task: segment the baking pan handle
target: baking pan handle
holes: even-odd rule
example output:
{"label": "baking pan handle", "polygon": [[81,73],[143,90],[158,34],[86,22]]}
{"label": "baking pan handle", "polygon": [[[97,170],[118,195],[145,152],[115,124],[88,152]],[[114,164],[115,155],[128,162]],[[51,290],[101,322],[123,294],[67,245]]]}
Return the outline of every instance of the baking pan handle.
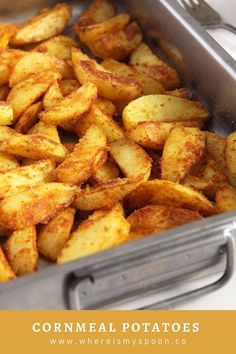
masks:
{"label": "baking pan handle", "polygon": [[178,295],[163,301],[158,302],[140,309],[144,310],[165,310],[172,309],[176,306],[182,303],[189,301],[206,294],[216,290],[224,286],[232,277],[234,273],[235,265],[235,256],[236,252],[235,241],[233,236],[227,236],[227,242],[225,246],[226,256],[226,268],[224,273],[218,280],[211,284],[205,286],[201,288],[193,290],[183,294]]}

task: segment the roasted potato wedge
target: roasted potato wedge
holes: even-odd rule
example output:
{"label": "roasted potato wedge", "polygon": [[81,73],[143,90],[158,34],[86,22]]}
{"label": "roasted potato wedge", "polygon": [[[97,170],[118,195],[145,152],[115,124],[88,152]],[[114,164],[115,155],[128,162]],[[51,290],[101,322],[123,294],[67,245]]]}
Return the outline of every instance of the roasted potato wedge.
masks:
{"label": "roasted potato wedge", "polygon": [[12,124],[14,120],[13,115],[13,111],[12,107],[8,104],[2,101],[0,101],[0,125],[8,125]]}
{"label": "roasted potato wedge", "polygon": [[156,205],[171,206],[179,208],[189,209],[194,211],[198,211],[202,215],[212,215],[216,213],[215,209],[211,202],[202,194],[186,186],[176,183],[168,181],[156,179],[151,181],[144,182],[135,190],[130,193],[125,199],[125,204],[128,209],[134,209],[141,208],[148,205]]}
{"label": "roasted potato wedge", "polygon": [[58,256],[68,240],[70,236],[74,220],[75,214],[75,208],[69,208],[59,213],[49,221],[49,223],[43,226],[40,230],[38,234],[38,243],[37,241],[39,251],[42,255],[51,260],[56,261]]}
{"label": "roasted potato wedge", "polygon": [[51,160],[43,160],[36,163],[28,166],[18,167],[5,172],[0,174],[0,199],[7,197],[26,190],[40,184],[47,182],[52,182],[54,177],[53,173],[55,168],[55,163]]}
{"label": "roasted potato wedge", "polygon": [[106,114],[105,114],[97,107],[96,102],[95,103],[92,107],[89,112],[85,114],[80,118],[78,120],[76,123],[75,130],[77,134],[81,137],[83,137],[89,127],[93,125],[97,125],[103,132],[105,135],[107,139],[108,143],[112,142],[118,139],[120,139],[124,137],[124,133],[122,129],[115,120],[111,119],[113,118]]}
{"label": "roasted potato wedge", "polygon": [[1,245],[0,248],[0,283],[3,282],[5,282],[16,278],[16,277],[12,269],[9,264],[7,259],[3,252]]}
{"label": "roasted potato wedge", "polygon": [[12,155],[4,152],[0,152],[0,173],[19,167],[19,163],[16,158]]}
{"label": "roasted potato wedge", "polygon": [[33,104],[26,109],[22,114],[17,122],[14,127],[14,129],[18,132],[22,134],[24,134],[28,133],[28,132],[38,120],[38,115],[43,108],[42,102],[38,102],[34,104]]}
{"label": "roasted potato wedge", "polygon": [[91,83],[86,83],[77,90],[73,92],[68,96],[61,100],[59,103],[45,111],[40,114],[40,118],[44,123],[53,124],[57,124],[72,120],[73,119],[77,119],[84,113],[88,111],[93,103],[97,96],[97,89],[95,85]]}
{"label": "roasted potato wedge", "polygon": [[71,94],[73,92],[77,90],[80,86],[79,82],[77,80],[73,79],[63,79],[65,80],[61,80],[59,83],[60,90],[63,96],[67,96]]}
{"label": "roasted potato wedge", "polygon": [[15,34],[11,39],[11,43],[14,45],[22,45],[39,42],[55,36],[61,33],[66,27],[71,16],[71,8],[69,5],[61,3],[50,9],[46,9],[42,11],[36,16],[24,24],[17,30]]}
{"label": "roasted potato wedge", "polygon": [[40,223],[45,223],[53,217],[59,212],[67,208],[73,201],[76,189],[74,187],[61,183],[47,183],[37,186],[32,189],[7,197],[0,202],[0,223],[7,228],[15,230],[22,229]]}
{"label": "roasted potato wedge", "polygon": [[88,219],[81,223],[77,229],[72,235],[60,254],[57,260],[58,263],[64,263],[80,257],[92,254],[118,245],[126,241],[128,237],[130,227],[124,216],[124,212],[120,204],[115,204],[113,207],[95,211]]}
{"label": "roasted potato wedge", "polygon": [[216,162],[220,168],[224,171],[226,170],[225,150],[226,142],[225,138],[222,137],[212,132],[205,132],[207,139],[207,143],[206,147],[207,151],[212,157]]}
{"label": "roasted potato wedge", "polygon": [[22,157],[31,158],[37,160],[44,158],[53,158],[56,162],[60,162],[64,160],[67,154],[67,150],[64,146],[53,139],[45,135],[38,134],[28,135],[24,135],[20,134],[0,143],[0,151],[11,153],[15,155],[18,155]]}
{"label": "roasted potato wedge", "polygon": [[35,125],[32,128],[29,132],[29,134],[34,135],[32,134],[40,135],[44,135],[53,139],[59,143],[61,143],[61,142],[56,125],[50,125],[40,121]]}
{"label": "roasted potato wedge", "polygon": [[125,196],[138,187],[142,180],[141,178],[124,178],[122,179],[118,178],[110,181],[109,182],[100,184],[90,188],[88,187],[85,189],[77,191],[75,200],[73,205],[80,210],[91,210],[100,209],[113,204],[123,199]]}
{"label": "roasted potato wedge", "polygon": [[34,52],[45,53],[55,57],[63,60],[67,60],[71,59],[71,48],[73,47],[77,47],[77,43],[72,39],[68,36],[58,35],[45,41],[41,43],[33,49]]}
{"label": "roasted potato wedge", "polygon": [[221,212],[225,212],[229,211],[234,210],[236,209],[236,189],[231,186],[227,184],[224,184],[216,193],[216,205],[217,209]]}
{"label": "roasted potato wedge", "polygon": [[143,181],[147,180],[150,176],[151,168],[151,160],[144,150],[138,145],[128,139],[124,138],[125,139],[120,139],[115,141],[110,144],[110,153],[112,157],[118,165],[125,176],[129,178],[142,177]]}
{"label": "roasted potato wedge", "polygon": [[79,49],[72,48],[72,60],[75,72],[77,78],[80,82],[82,84],[89,81],[94,83],[97,87],[99,95],[105,98],[112,100],[122,101],[123,100],[128,102],[138,97],[142,94],[142,90],[141,86],[137,82],[137,81],[130,78],[125,78],[111,72],[105,69],[99,64],[95,61],[91,59],[86,55],[82,53]]}
{"label": "roasted potato wedge", "polygon": [[63,95],[60,88],[59,84],[56,80],[55,82],[51,84],[43,98],[43,106],[45,110],[47,110],[57,105],[63,99]]}
{"label": "roasted potato wedge", "polygon": [[17,30],[19,26],[15,24],[10,24],[0,23],[0,48],[7,48],[9,44],[11,38],[15,33]]}
{"label": "roasted potato wedge", "polygon": [[183,180],[190,171],[197,163],[202,157],[205,151],[205,141],[206,141],[204,133],[197,128],[179,127],[172,129],[165,143],[162,157],[161,162],[161,178],[174,182],[179,182]]}
{"label": "roasted potato wedge", "polygon": [[226,165],[229,179],[230,179],[231,184],[235,187],[236,187],[236,132],[233,132],[228,136],[226,140],[225,153]]}
{"label": "roasted potato wedge", "polygon": [[95,106],[100,109],[103,113],[104,114],[105,114],[112,117],[115,113],[116,112],[116,108],[114,104],[109,100],[104,98],[98,97],[94,103],[94,107]]}
{"label": "roasted potato wedge", "polygon": [[79,21],[77,25],[81,30],[85,27],[89,26],[90,25],[97,24],[108,20],[115,16],[116,13],[115,8],[113,1],[109,0],[95,0],[89,8],[84,12]]}
{"label": "roasted potato wedge", "polygon": [[139,73],[147,75],[160,82],[167,90],[171,90],[177,88],[180,84],[180,79],[176,71],[168,65],[161,60],[157,55],[153,53],[149,47],[145,43],[141,43],[131,54],[129,63],[134,66]]}
{"label": "roasted potato wedge", "polygon": [[36,242],[36,231],[34,226],[31,226],[24,229],[15,231],[13,232],[6,242],[5,247],[6,254],[12,268],[16,275],[23,275],[28,274],[34,272],[37,268],[39,260],[39,257]]}
{"label": "roasted potato wedge", "polygon": [[209,113],[207,109],[199,102],[195,102],[172,96],[164,95],[147,95],[134,100],[128,104],[125,108],[123,112],[123,121],[126,128],[127,129],[136,124],[140,122],[146,121],[169,122],[188,121],[192,120],[203,121],[205,122],[209,117]]}
{"label": "roasted potato wedge", "polygon": [[5,126],[0,126],[0,142],[2,142],[12,138],[16,136],[19,136],[22,135],[13,129]]}
{"label": "roasted potato wedge", "polygon": [[98,183],[106,183],[111,180],[119,177],[120,173],[118,166],[115,163],[113,159],[109,158],[108,158],[102,166],[98,168],[92,176],[92,179]]}
{"label": "roasted potato wedge", "polygon": [[196,211],[191,210],[172,207],[168,207],[156,205],[149,205],[145,207],[137,210],[132,213],[127,219],[131,226],[130,230],[132,235],[133,231],[138,237],[138,231],[140,231],[140,237],[146,235],[150,234],[151,229],[153,234],[153,232],[161,232],[169,229],[175,227],[196,221],[202,219],[202,216]]}
{"label": "roasted potato wedge", "polygon": [[3,85],[8,84],[9,78],[13,69],[17,62],[20,58],[25,55],[25,52],[15,49],[1,49],[0,47],[0,85]]}
{"label": "roasted potato wedge", "polygon": [[55,177],[57,181],[66,183],[79,185],[85,181],[92,176],[95,172],[105,161],[107,157],[107,151],[106,138],[104,134],[101,129],[96,126],[91,126],[87,131],[85,135],[74,148],[73,152],[69,154],[65,160],[58,166],[55,172]]}
{"label": "roasted potato wedge", "polygon": [[25,110],[27,108],[31,105],[43,95],[44,95],[50,85],[56,78],[60,78],[60,74],[53,72],[48,72],[48,73],[32,75],[31,77],[24,81],[20,82],[12,88],[9,94],[7,99],[7,103],[13,108],[14,114],[14,124],[19,117]]}

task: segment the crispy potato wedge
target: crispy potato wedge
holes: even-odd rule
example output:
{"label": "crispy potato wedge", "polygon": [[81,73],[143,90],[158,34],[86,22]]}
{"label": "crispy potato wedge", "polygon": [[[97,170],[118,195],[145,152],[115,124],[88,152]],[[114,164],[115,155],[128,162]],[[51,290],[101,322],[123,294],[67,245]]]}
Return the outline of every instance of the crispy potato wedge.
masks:
{"label": "crispy potato wedge", "polygon": [[0,173],[19,167],[19,163],[16,158],[12,155],[4,152],[0,152]]}
{"label": "crispy potato wedge", "polygon": [[8,95],[10,91],[10,89],[8,85],[4,85],[0,87],[0,101],[6,101]]}
{"label": "crispy potato wedge", "polygon": [[169,229],[175,227],[196,221],[202,219],[202,216],[196,211],[191,210],[172,207],[168,207],[156,205],[149,205],[145,207],[137,210],[132,213],[127,219],[131,227],[130,232],[135,232],[137,236],[139,234],[136,232],[142,230],[140,236],[148,235],[149,231],[152,230],[152,232],[161,232]]}
{"label": "crispy potato wedge", "polygon": [[176,71],[168,65],[161,60],[157,55],[153,53],[149,47],[145,43],[141,43],[131,54],[129,64],[135,66],[136,70],[142,74],[149,76],[158,81],[165,87],[165,89],[169,90],[177,88],[180,84],[180,79]]}
{"label": "crispy potato wedge", "polygon": [[151,168],[151,160],[144,150],[138,145],[128,139],[124,138],[125,139],[120,139],[115,141],[110,144],[110,153],[113,158],[118,165],[125,176],[129,178],[142,177],[143,181],[147,180],[150,176]]}
{"label": "crispy potato wedge", "polygon": [[32,189],[7,197],[0,202],[0,223],[7,228],[15,230],[22,229],[40,223],[45,223],[53,217],[59,212],[67,208],[73,201],[75,194],[76,188],[62,183],[47,183],[37,186]]}
{"label": "crispy potato wedge", "polygon": [[122,60],[126,58],[141,42],[143,38],[142,32],[139,26],[135,20],[119,31],[110,33],[110,32],[105,33],[102,35],[91,41],[87,41],[86,43],[92,52],[97,56],[103,58],[113,58],[117,60]]}
{"label": "crispy potato wedge", "polygon": [[232,185],[235,187],[236,187],[236,132],[233,132],[226,138],[225,155],[226,164],[228,176]]}
{"label": "crispy potato wedge", "polygon": [[212,215],[216,213],[215,209],[211,202],[202,194],[186,186],[176,183],[170,181],[160,180],[156,179],[151,181],[144,182],[135,190],[130,193],[125,199],[125,204],[128,209],[134,209],[141,208],[147,205],[157,205],[170,206],[198,211],[201,215]]}
{"label": "crispy potato wedge", "polygon": [[225,212],[229,211],[234,210],[236,209],[236,189],[231,186],[227,184],[224,184],[216,193],[216,205],[217,209],[221,212]]}
{"label": "crispy potato wedge", "polygon": [[50,85],[56,78],[60,78],[60,75],[54,72],[50,72],[42,74],[37,74],[32,76],[26,80],[20,82],[12,88],[9,94],[7,99],[7,103],[13,108],[14,114],[14,124],[19,117],[25,110],[27,108],[31,105],[43,95],[44,95]]}
{"label": "crispy potato wedge", "polygon": [[141,86],[137,82],[137,81],[130,78],[125,78],[111,72],[105,69],[95,61],[91,59],[86,55],[82,53],[79,49],[72,48],[72,60],[75,72],[77,78],[80,82],[82,84],[89,81],[94,83],[97,86],[99,95],[107,99],[120,101],[124,100],[126,101],[130,101],[138,97],[142,94],[142,90]]}
{"label": "crispy potato wedge", "polygon": [[55,171],[55,177],[57,181],[66,183],[79,185],[85,181],[92,176],[95,172],[105,161],[107,157],[107,151],[106,138],[102,130],[96,126],[91,126],[87,131],[85,135],[74,148],[73,152],[69,154],[65,160],[59,165]]}
{"label": "crispy potato wedge", "polygon": [[18,136],[21,134],[19,133],[13,129],[5,126],[0,126],[0,142],[2,142],[12,138],[16,136]]}
{"label": "crispy potato wedge", "polygon": [[7,260],[7,259],[4,254],[1,245],[0,248],[0,283],[3,282],[5,282],[16,278],[16,277],[10,265]]}
{"label": "crispy potato wedge", "polygon": [[212,132],[205,132],[207,139],[207,143],[206,147],[207,151],[212,157],[216,162],[220,168],[224,171],[226,170],[225,150],[226,142],[225,138],[222,137]]}
{"label": "crispy potato wedge", "polygon": [[14,128],[16,131],[22,134],[26,134],[38,120],[38,115],[43,108],[42,102],[40,101],[30,106],[24,111],[15,125]]}
{"label": "crispy potato wedge", "polygon": [[111,119],[113,118],[106,114],[105,114],[97,107],[96,102],[95,103],[91,108],[88,113],[84,114],[76,123],[75,130],[77,134],[81,137],[83,137],[87,130],[87,129],[93,125],[97,125],[103,132],[105,135],[107,139],[108,143],[112,142],[118,139],[120,139],[124,137],[124,133],[122,129],[115,120]]}
{"label": "crispy potato wedge", "polygon": [[71,49],[72,47],[76,47],[78,46],[76,42],[68,36],[59,35],[45,41],[41,43],[33,49],[34,52],[45,53],[60,59],[65,60],[71,59]]}
{"label": "crispy potato wedge", "polygon": [[107,183],[103,183],[90,188],[88,187],[85,189],[77,191],[75,200],[73,205],[80,210],[91,210],[100,209],[113,204],[123,199],[125,196],[138,187],[142,180],[143,179],[139,178],[125,178],[121,179],[119,178],[112,180],[108,181]]}
{"label": "crispy potato wedge", "polygon": [[45,135],[38,134],[28,135],[24,135],[20,134],[15,136],[8,140],[4,141],[0,143],[0,151],[1,151],[28,158],[31,158],[36,160],[44,158],[53,158],[56,162],[60,162],[64,160],[67,154],[67,150],[64,146],[53,139]]}
{"label": "crispy potato wedge", "polygon": [[3,85],[8,84],[9,78],[13,69],[17,62],[20,58],[25,55],[25,52],[15,49],[5,49],[5,50],[0,48],[0,85]]}
{"label": "crispy potato wedge", "polygon": [[52,160],[46,159],[48,160],[43,160],[36,163],[28,166],[18,167],[5,172],[0,174],[0,199],[7,197],[26,190],[40,184],[53,181],[54,174],[53,173],[55,168],[55,164]]}
{"label": "crispy potato wedge", "polygon": [[172,129],[165,143],[162,157],[161,162],[161,178],[174,182],[179,182],[183,180],[190,171],[197,163],[202,157],[204,153],[205,149],[206,141],[204,133],[197,128],[179,127]]}
{"label": "crispy potato wedge", "polygon": [[96,102],[95,100],[94,105],[98,108],[105,114],[112,117],[115,113],[116,112],[116,108],[114,104],[109,100],[101,97],[97,97]]}
{"label": "crispy potato wedge", "polygon": [[83,28],[88,26],[91,25],[100,23],[108,20],[115,16],[116,13],[115,8],[113,1],[109,0],[95,0],[92,4],[83,14],[80,19],[77,23],[77,27],[82,30]]}
{"label": "crispy potato wedge", "polygon": [[60,90],[63,96],[67,96],[71,94],[71,93],[75,91],[79,88],[80,88],[80,85],[78,81],[74,79],[63,79],[65,80],[61,80],[59,83]]}
{"label": "crispy potato wedge", "polygon": [[205,121],[209,118],[209,113],[205,107],[199,102],[195,102],[172,96],[164,95],[148,95],[139,98],[129,103],[125,108],[122,115],[124,124],[127,129],[136,124],[140,122],[147,121],[170,122],[186,121],[195,120]]}
{"label": "crispy potato wedge", "polygon": [[102,166],[98,168],[92,176],[93,180],[97,182],[98,183],[106,183],[111,180],[119,177],[120,173],[118,166],[115,163],[113,159],[109,158],[108,158]]}
{"label": "crispy potato wedge", "polygon": [[91,83],[85,83],[85,84],[65,98],[60,101],[57,105],[52,107],[45,111],[40,114],[40,118],[44,123],[53,124],[57,124],[72,120],[76,118],[77,119],[84,113],[88,111],[93,103],[97,96],[97,89],[95,85]]}
{"label": "crispy potato wedge", "polygon": [[17,30],[15,34],[11,39],[11,43],[14,45],[22,45],[39,42],[60,34],[66,27],[71,17],[71,8],[69,5],[61,3],[50,9],[46,9],[42,11],[36,16],[27,22]]}
{"label": "crispy potato wedge", "polygon": [[55,82],[51,84],[43,98],[43,106],[45,110],[47,110],[53,107],[58,104],[63,99],[63,95],[61,91],[60,87],[57,81],[55,81]]}
{"label": "crispy potato wedge", "polygon": [[53,139],[59,143],[61,143],[61,142],[56,125],[50,125],[40,121],[35,125],[32,128],[29,132],[29,134],[34,135],[32,134],[40,135],[44,135]]}
{"label": "crispy potato wedge", "polygon": [[124,216],[124,212],[120,204],[116,204],[112,207],[96,211],[86,220],[82,222],[66,244],[59,256],[57,260],[58,263],[64,263],[80,257],[86,256],[118,245],[126,241],[128,237],[130,227]]}
{"label": "crispy potato wedge", "polygon": [[13,115],[13,110],[11,106],[5,102],[4,101],[0,101],[0,125],[8,125],[12,124],[14,120]]}
{"label": "crispy potato wedge", "polygon": [[11,38],[15,33],[17,30],[19,26],[15,24],[10,24],[0,23],[0,48],[7,48],[9,44]]}
{"label": "crispy potato wedge", "polygon": [[21,230],[14,231],[11,236],[7,240],[5,246],[6,255],[15,274],[20,276],[34,272],[37,269],[39,261],[39,257],[36,242],[36,231],[34,226],[30,226]]}
{"label": "crispy potato wedge", "polygon": [[68,240],[70,236],[74,220],[75,214],[75,209],[71,207],[61,212],[51,219],[48,224],[44,225],[40,230],[38,234],[38,243],[37,241],[39,251],[42,255],[51,260],[56,261],[58,256]]}

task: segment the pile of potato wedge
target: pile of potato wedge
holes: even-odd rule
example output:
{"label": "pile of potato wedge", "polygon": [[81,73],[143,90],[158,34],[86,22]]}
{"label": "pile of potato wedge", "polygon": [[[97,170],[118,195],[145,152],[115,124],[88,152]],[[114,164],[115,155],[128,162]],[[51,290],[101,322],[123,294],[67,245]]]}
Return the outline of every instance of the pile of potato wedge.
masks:
{"label": "pile of potato wedge", "polygon": [[236,132],[225,138],[211,132],[204,131],[204,125],[210,117],[208,110],[199,102],[191,100],[187,89],[183,88],[177,71],[161,60],[143,40],[143,33],[137,22],[126,13],[117,13],[115,6],[110,0],[96,0],[73,26],[73,39],[62,33],[70,25],[72,10],[68,4],[61,3],[52,8],[43,10],[29,21],[19,24],[0,24],[0,245],[0,283],[33,272],[37,269],[40,257],[45,257],[52,262],[63,263],[171,228],[236,208]]}

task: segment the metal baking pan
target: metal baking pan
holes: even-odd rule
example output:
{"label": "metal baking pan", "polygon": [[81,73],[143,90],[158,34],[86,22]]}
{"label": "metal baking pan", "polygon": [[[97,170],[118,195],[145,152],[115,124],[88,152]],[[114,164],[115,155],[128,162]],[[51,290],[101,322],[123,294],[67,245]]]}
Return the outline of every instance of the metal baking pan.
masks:
{"label": "metal baking pan", "polygon": [[[145,308],[154,309],[172,308],[180,301],[186,301],[221,287],[231,278],[234,269],[236,226],[236,212],[229,212],[183,226],[102,252],[61,265],[53,265],[46,267],[33,274],[0,285],[0,309],[86,309]],[[185,82],[195,95],[207,104],[214,116],[208,127],[224,136],[236,129],[236,63],[174,0],[126,0],[118,1],[120,9],[131,13],[140,23],[148,40],[155,48],[157,41],[167,41],[176,47],[174,56],[169,60],[178,59],[179,69]],[[0,21],[22,21],[44,6],[51,6],[55,1],[39,0],[32,2],[15,0],[14,3],[4,0],[0,2]],[[173,295],[173,291],[195,278],[206,279],[201,287]],[[91,2],[81,1],[67,1],[73,5],[75,21]],[[208,274],[215,274],[214,281],[209,284]],[[134,300],[140,305],[132,305]]]}

